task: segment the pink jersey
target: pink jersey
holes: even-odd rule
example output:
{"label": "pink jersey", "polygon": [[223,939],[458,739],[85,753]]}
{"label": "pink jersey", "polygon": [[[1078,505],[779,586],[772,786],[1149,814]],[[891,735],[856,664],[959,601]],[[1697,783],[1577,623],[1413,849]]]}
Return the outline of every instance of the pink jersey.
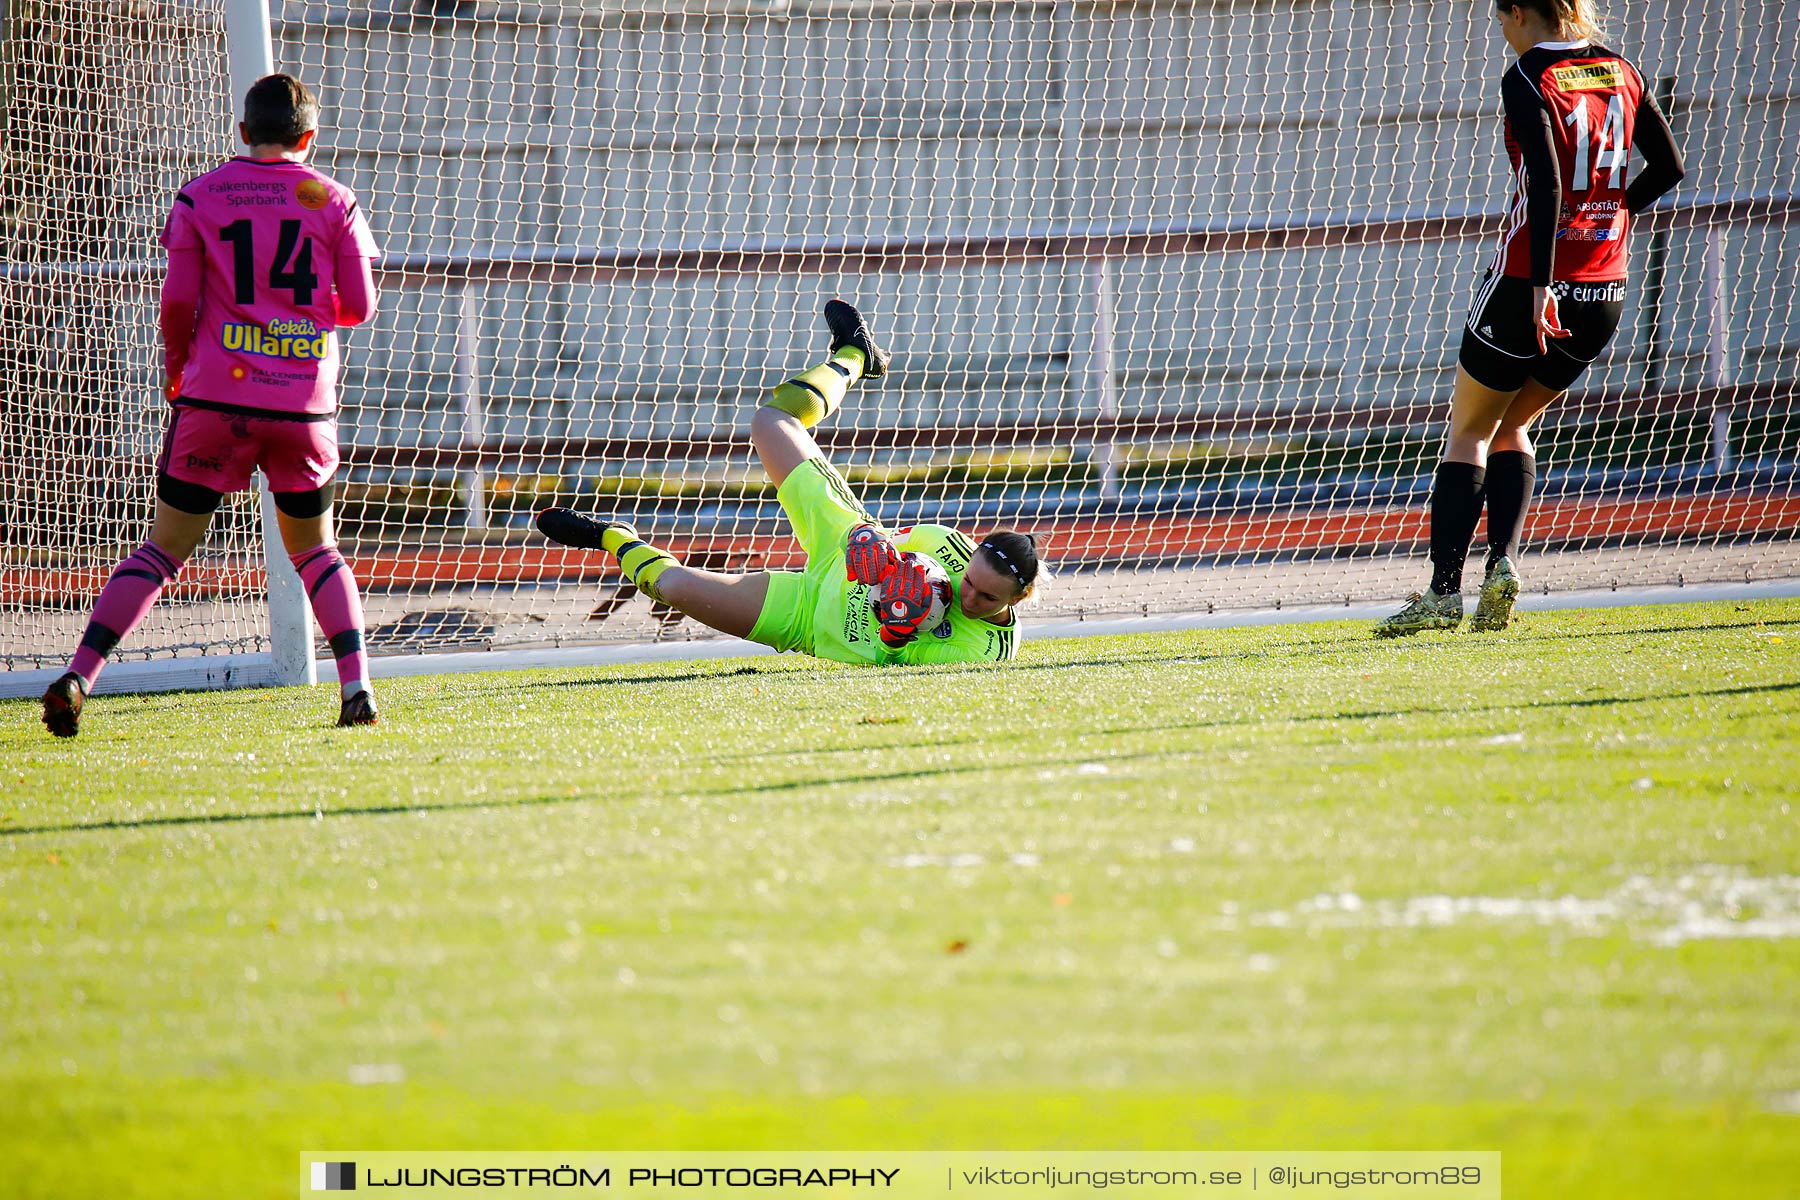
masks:
{"label": "pink jersey", "polygon": [[334,294],[338,264],[343,258],[377,258],[380,252],[350,190],[303,163],[236,158],[182,187],[163,230],[162,243],[170,252],[199,250],[204,262],[198,313],[181,380],[181,396],[259,409],[320,414],[335,411],[339,355],[335,330],[338,310]]}

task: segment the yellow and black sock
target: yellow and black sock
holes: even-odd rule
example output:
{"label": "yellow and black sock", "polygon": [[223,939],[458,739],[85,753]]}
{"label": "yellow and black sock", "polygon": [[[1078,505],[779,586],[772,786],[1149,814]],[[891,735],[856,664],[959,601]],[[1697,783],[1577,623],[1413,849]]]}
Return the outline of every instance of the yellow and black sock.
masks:
{"label": "yellow and black sock", "polygon": [[773,407],[797,417],[805,427],[812,427],[831,415],[840,405],[850,386],[862,376],[866,360],[862,350],[854,346],[845,346],[835,352],[830,359],[777,386],[768,402]]}
{"label": "yellow and black sock", "polygon": [[635,531],[623,526],[611,526],[602,533],[602,547],[617,558],[621,571],[641,591],[654,600],[660,601],[664,599],[656,587],[657,581],[666,570],[680,564],[671,554],[647,543],[636,536]]}

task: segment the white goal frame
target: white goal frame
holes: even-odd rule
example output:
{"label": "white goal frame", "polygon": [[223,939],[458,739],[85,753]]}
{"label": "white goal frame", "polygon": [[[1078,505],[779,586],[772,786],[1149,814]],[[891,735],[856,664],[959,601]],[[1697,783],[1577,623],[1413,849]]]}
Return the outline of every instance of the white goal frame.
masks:
{"label": "white goal frame", "polygon": [[[1294,392],[1277,387],[1264,389],[1272,403],[1238,401],[1222,418],[1209,407],[1218,398],[1205,390],[1210,384],[1191,384],[1196,403],[1180,406],[1168,399],[1182,384],[1144,383],[1144,297],[1146,279],[1168,278],[1172,286],[1186,286],[1182,268],[1163,265],[1183,258],[1207,262],[1265,256],[1272,260],[1285,252],[1320,250],[1349,257],[1357,248],[1402,247],[1423,263],[1441,262],[1443,245],[1490,242],[1500,196],[1322,208],[1316,196],[1348,185],[1335,182],[1285,211],[1278,202],[1273,208],[1247,215],[1234,206],[1223,216],[1218,211],[1159,211],[1148,217],[1119,200],[1117,210],[1098,205],[1092,214],[1058,210],[1053,218],[1020,220],[1019,216],[970,222],[967,227],[926,226],[896,208],[893,234],[860,231],[835,237],[830,230],[808,235],[803,222],[772,228],[766,234],[683,236],[639,232],[633,237],[574,244],[559,237],[532,243],[520,237],[516,244],[480,244],[467,250],[452,237],[441,245],[414,238],[388,242],[388,255],[376,265],[385,307],[431,293],[436,333],[419,332],[418,339],[435,336],[438,343],[428,350],[440,363],[432,377],[433,396],[449,395],[448,408],[432,411],[411,439],[368,438],[368,422],[345,424],[345,478],[399,477],[407,472],[456,478],[456,499],[448,512],[449,525],[468,540],[453,543],[457,548],[517,548],[517,537],[510,544],[496,541],[503,521],[504,488],[534,472],[567,471],[591,461],[611,468],[661,456],[678,472],[743,454],[722,421],[709,428],[697,418],[686,426],[674,421],[675,433],[645,435],[624,418],[586,435],[524,431],[516,415],[505,415],[520,407],[517,389],[509,396],[500,389],[504,353],[492,331],[501,314],[496,312],[527,289],[593,288],[608,281],[626,279],[647,290],[667,284],[677,290],[696,279],[757,281],[766,291],[794,287],[792,280],[817,276],[855,286],[858,279],[890,281],[881,290],[905,294],[941,277],[951,290],[988,271],[986,287],[1009,270],[1066,267],[1067,289],[1059,299],[1069,306],[1060,331],[1066,363],[1060,413],[1054,404],[1021,405],[1016,419],[1008,407],[1016,393],[1033,387],[1005,381],[992,384],[999,401],[986,401],[972,421],[946,415],[938,425],[898,422],[888,413],[849,412],[821,431],[821,442],[832,455],[858,460],[865,467],[879,468],[891,460],[879,457],[894,452],[982,453],[987,435],[1002,448],[1014,448],[1022,460],[1035,450],[1062,450],[1071,444],[1094,465],[1093,497],[1102,506],[1131,500],[1130,453],[1147,442],[1189,441],[1197,445],[1284,437],[1290,431],[1354,438],[1358,421],[1387,421],[1389,427],[1414,430],[1442,423],[1442,388],[1382,384],[1357,393],[1352,387],[1326,395],[1315,406],[1294,403]],[[1698,572],[1690,567],[1684,579],[1678,555],[1673,566],[1644,567],[1645,559],[1632,559],[1616,578],[1606,579],[1592,571],[1571,583],[1547,570],[1542,576],[1545,592],[1539,592],[1540,577],[1529,576],[1525,607],[1604,601],[1616,595],[1641,595],[1644,599],[1699,598],[1707,595],[1788,595],[1800,575],[1793,530],[1775,531],[1769,522],[1800,510],[1795,493],[1795,445],[1791,433],[1761,444],[1780,452],[1764,464],[1754,446],[1745,447],[1747,418],[1778,408],[1785,413],[1800,411],[1800,389],[1792,377],[1790,356],[1800,351],[1792,298],[1783,301],[1785,314],[1763,324],[1778,325],[1784,320],[1789,331],[1772,349],[1766,327],[1758,330],[1762,343],[1746,336],[1745,307],[1755,308],[1754,285],[1739,288],[1739,273],[1754,271],[1735,255],[1769,254],[1781,264],[1774,272],[1775,279],[1792,273],[1800,238],[1793,236],[1800,198],[1794,191],[1795,173],[1789,168],[1762,177],[1743,169],[1734,179],[1724,172],[1693,178],[1634,227],[1634,249],[1640,237],[1667,241],[1674,234],[1680,264],[1669,271],[1683,271],[1680,301],[1669,300],[1659,335],[1680,341],[1662,385],[1622,381],[1617,369],[1573,399],[1583,421],[1690,416],[1706,428],[1705,462],[1695,465],[1714,479],[1734,478],[1743,496],[1760,503],[1774,495],[1777,502],[1759,513],[1760,524],[1726,525],[1723,544],[1739,538],[1735,545],[1752,547],[1732,559],[1752,566],[1732,566],[1723,573],[1717,562]],[[1158,542],[1155,549],[1134,561],[1129,554],[1078,560],[1089,578],[1106,570],[1129,581],[1116,595],[1089,586],[1090,598],[1060,590],[1053,581],[1050,601],[1027,629],[1046,635],[1128,627],[1180,627],[1185,622],[1267,619],[1257,605],[1278,608],[1286,620],[1296,611],[1317,611],[1323,615],[1359,613],[1379,593],[1363,584],[1353,602],[1346,585],[1342,605],[1324,579],[1327,567],[1317,570],[1296,590],[1239,588],[1230,598],[1219,598],[1208,589],[1176,591],[1192,578],[1197,584],[1213,569],[1198,542]],[[271,498],[265,485],[259,488],[257,539],[232,543],[237,564],[255,554],[257,583],[267,590],[252,601],[267,608],[266,635],[194,646],[191,640],[173,653],[153,649],[147,662],[126,643],[126,654],[108,667],[100,692],[306,684],[331,676],[330,660],[315,661],[316,629],[297,577],[281,546]],[[614,0],[550,0],[537,31],[542,41],[526,46],[524,36],[512,47],[518,57],[507,61],[503,52],[491,67],[496,81],[505,70],[508,82],[525,90],[548,61],[560,71],[574,43],[570,31],[581,24],[584,39],[596,29],[608,46],[662,23],[666,35],[688,20],[696,31],[696,45],[711,33],[703,27],[710,18],[721,22],[787,19],[762,12],[759,4],[742,4],[736,0],[650,0],[650,3],[619,5]],[[1730,133],[1722,141],[1718,129],[1731,130],[1743,105],[1788,106],[1800,114],[1800,74],[1794,67],[1792,50],[1781,48],[1782,28],[1794,29],[1797,12],[1790,0],[1753,0],[1733,16],[1706,19],[1738,38],[1736,54],[1756,68],[1745,75],[1743,94],[1723,89],[1691,98],[1684,115],[1708,138],[1709,162],[1736,165]],[[1240,510],[1230,498],[1218,501],[1203,493],[1198,501],[1201,516],[1215,515],[1221,524],[1237,518],[1243,510],[1273,529],[1282,526],[1287,511],[1302,514],[1316,527],[1341,522],[1356,524],[1372,508],[1387,506],[1389,518],[1416,511],[1422,499],[1419,478],[1405,473],[1345,484],[1304,480],[1297,485],[1272,475],[1261,481],[1263,491]],[[307,46],[302,74],[327,76],[328,108],[339,97],[330,91],[334,79],[340,93],[351,92],[344,76],[330,75],[346,68],[337,26],[324,27],[330,46],[313,47],[310,32],[297,36],[300,17],[284,29],[272,24],[268,0],[217,0],[225,8],[225,51],[233,101],[240,101],[251,80],[276,69],[275,45],[284,44],[284,61]],[[566,628],[543,639],[555,647],[458,653],[454,639],[421,644],[431,648],[393,653],[378,639],[372,643],[374,674],[408,674],[421,669],[472,669],[476,664],[499,668],[548,657],[551,662],[608,661],[649,652],[591,643],[619,642],[624,634],[642,626],[594,625],[571,634]],[[442,26],[433,27],[434,17],[395,8],[392,14],[365,0],[322,0],[314,9],[355,13],[363,20],[365,7],[377,15],[366,19],[408,25],[422,42],[454,43],[456,26],[504,27],[507,23],[528,21],[523,9],[477,1],[441,13]],[[148,299],[153,305],[158,265],[147,261],[0,263],[0,278],[53,278],[76,286],[95,279]],[[651,89],[656,85],[612,82],[619,96],[634,87],[642,108],[626,115],[644,128],[617,133],[621,147],[636,153],[639,146],[664,147],[678,113],[660,107]],[[1131,84],[1114,94],[1095,84],[1104,97],[1100,126],[1117,122],[1122,130],[1163,119],[1182,136],[1213,118],[1197,116],[1180,106],[1193,103],[1194,91],[1185,100],[1171,100],[1169,115],[1147,117],[1130,111]],[[935,4],[951,15],[918,18],[933,31],[949,30],[967,11],[1018,10],[1006,20],[1050,20],[1054,26],[1083,5],[1008,4],[1000,0]],[[1618,485],[1626,497],[1688,497],[1687,486],[1654,459],[1592,461],[1577,465],[1630,466],[1629,479]],[[746,336],[757,351],[729,381],[695,385],[732,393],[731,402],[742,405],[751,393],[738,381],[748,371],[764,373],[791,365],[792,351],[761,326]],[[1371,85],[1371,94],[1377,86],[1384,106],[1400,106],[1368,119],[1372,130],[1382,123],[1437,120],[1429,111],[1439,97],[1427,87],[1423,107],[1412,96],[1412,80]],[[1293,347],[1306,340],[1327,342],[1342,318],[1315,314],[1277,332],[1289,349],[1260,382],[1284,383],[1281,371],[1306,365]],[[498,586],[493,570],[507,561],[504,554],[490,554],[482,561],[483,575],[457,575],[454,570],[430,577],[432,604],[454,603],[450,598]],[[794,7],[794,20],[814,19],[835,3],[830,12],[925,14],[935,5],[927,3],[889,5],[886,0],[804,0]],[[48,654],[23,669],[0,655],[0,695],[32,695],[60,671],[47,664]],[[524,584],[513,584],[520,607],[538,602],[522,595],[533,579],[543,578],[560,601],[579,588],[592,588],[601,579],[597,562],[564,573],[524,577]],[[1447,273],[1434,277],[1415,297],[1405,276],[1388,285],[1434,310],[1462,305],[1461,280]],[[1407,569],[1395,558],[1373,558],[1368,543],[1356,543],[1343,559],[1366,574],[1372,562],[1395,575],[1391,585],[1398,595],[1422,568],[1417,560]],[[1401,369],[1377,359],[1384,351],[1370,341],[1345,347],[1344,379],[1361,371],[1390,379]],[[1095,509],[1095,522],[1119,513],[1123,525],[1129,516],[1154,533],[1191,515],[1166,507]],[[352,340],[350,409],[358,374],[383,357],[385,331],[359,331]],[[1224,0],[1216,7],[1272,19],[1291,19],[1300,27],[1292,12],[1310,7],[1288,0]],[[1182,575],[1173,585],[1165,580],[1141,611],[1129,591],[1131,575],[1143,567]],[[335,144],[344,162],[326,169],[360,171],[359,191],[370,186],[368,162],[387,150],[347,147],[347,135]],[[897,389],[915,388],[924,393],[921,406],[943,401],[932,389],[953,385],[913,382],[918,376],[903,369],[877,396],[896,408],[913,400],[892,401]],[[894,511],[916,520],[935,500],[938,493],[914,491],[903,501],[870,502],[884,521]],[[1307,300],[1304,284],[1282,284],[1280,292],[1251,295],[1248,302],[1263,305],[1259,319],[1267,323],[1271,306]],[[1316,96],[1319,67],[1296,68],[1300,74],[1311,72],[1311,82],[1271,82],[1264,103],[1292,94]],[[1146,0],[1121,6],[1121,23],[1137,14],[1206,8],[1177,0]],[[1375,133],[1356,133],[1355,148],[1379,174],[1381,154],[1395,152]],[[1091,118],[1066,112],[1060,118],[1048,107],[1023,119],[1048,124],[1053,139],[1066,136],[1072,122]],[[433,534],[406,544],[421,559],[437,557],[439,567],[453,540]],[[414,120],[416,106],[380,102],[374,92],[362,94],[372,128],[402,106]],[[680,648],[656,652],[685,655],[729,652],[739,649],[735,642],[706,638]],[[1617,497],[1604,484],[1577,484],[1572,494],[1580,502],[1601,502],[1600,508]],[[474,88],[480,72],[446,84],[448,95],[467,108],[482,98],[457,91]],[[1276,109],[1246,102],[1233,118],[1252,130]],[[1398,520],[1390,520],[1380,535],[1385,547],[1418,543],[1417,533],[1397,532]],[[367,193],[373,212],[381,213],[389,198],[379,168]],[[94,585],[92,565],[83,560],[78,577],[67,585],[65,600]],[[1684,10],[1683,0],[1661,0],[1653,22],[1666,21],[1670,28]],[[409,594],[377,574],[372,596],[391,597]],[[985,46],[999,66],[1008,70],[1008,54],[992,34]],[[619,404],[631,380],[621,383],[626,371],[608,379],[611,400]],[[1287,560],[1281,543],[1260,544],[1263,561]],[[791,320],[799,331],[815,320],[805,303],[796,307]],[[1339,306],[1354,305],[1359,295],[1348,284],[1329,301]],[[1146,168],[1143,161],[1119,157],[1120,172],[1135,171],[1140,181]],[[266,644],[270,649],[254,653],[220,652],[219,646]],[[657,67],[665,86],[683,70],[680,61]],[[1634,554],[1639,536],[1661,547],[1654,530],[1625,534]],[[1045,506],[1046,520],[1063,520],[1060,494]],[[1446,108],[1461,107],[1466,118],[1472,111],[1467,93],[1444,101]],[[645,379],[656,365],[647,358],[626,363]],[[469,189],[491,186],[487,176],[458,176]],[[63,588],[62,579],[41,571],[38,588]],[[614,320],[611,300],[604,316],[588,315],[589,329]],[[1600,535],[1570,534],[1569,546],[1592,545]],[[893,306],[875,308],[878,329],[886,328]],[[528,546],[534,568],[543,567],[542,545]],[[1178,96],[1180,89],[1169,77],[1150,82]],[[1058,169],[1086,164],[1079,154],[1058,160]],[[1339,178],[1363,169],[1343,161],[1335,167]],[[919,208],[933,207],[937,199],[914,190]],[[384,42],[399,56],[413,55],[400,41]],[[730,517],[745,527],[763,519],[761,515]],[[650,504],[650,489],[630,497],[630,503]],[[1176,134],[1157,134],[1159,146],[1176,145]],[[954,317],[956,299],[944,299],[942,313]],[[1417,340],[1417,329],[1409,325],[1396,338]],[[1150,401],[1130,393],[1163,387]],[[1027,330],[1020,343],[1031,342],[1044,322]],[[1678,585],[1661,591],[1633,590],[1660,583]],[[407,527],[385,518],[388,533],[404,531]],[[1069,35],[1072,38],[1110,36],[1104,30]],[[208,28],[217,29],[217,12],[209,5]],[[1186,61],[1189,67],[1213,62],[1210,49],[1203,64],[1198,57]],[[681,194],[679,204],[702,204],[690,194]],[[653,536],[672,535],[674,525],[651,531]],[[1757,354],[1764,355],[1753,370],[1742,369]],[[1302,499],[1271,498],[1284,492],[1302,494]],[[424,186],[421,178],[401,181],[405,187]],[[1492,158],[1495,147],[1478,147],[1483,158]],[[903,93],[905,81],[883,75]],[[1325,26],[1316,21],[1306,27],[1315,35]],[[1309,52],[1315,54],[1332,39],[1315,43]],[[896,346],[905,358],[910,346],[903,340]],[[646,194],[655,197],[658,184],[652,179]],[[651,379],[646,387],[666,386],[666,380]],[[998,380],[1010,367],[992,367]],[[542,56],[536,63],[526,57],[534,49]],[[509,528],[518,533],[517,508]],[[989,516],[955,518],[959,524]],[[1111,65],[1137,65],[1121,57]],[[1366,501],[1346,500],[1349,495],[1366,495]],[[1042,80],[1028,79],[1023,86],[1036,87]],[[1057,120],[1063,121],[1065,133],[1055,133]],[[1673,75],[1658,82],[1675,87]],[[571,22],[564,29],[555,24],[556,18]],[[794,347],[805,339],[798,333],[791,340]],[[916,188],[925,171],[908,182]],[[432,193],[442,203],[450,192]],[[1015,98],[1009,90],[1004,101],[1010,106]],[[1033,16],[1055,10],[1055,18]],[[1674,35],[1658,33],[1669,45]],[[1206,485],[1184,484],[1191,492]],[[627,301],[618,302],[622,320]],[[0,597],[0,608],[15,597]],[[1320,561],[1329,561],[1331,543]],[[1478,10],[1486,0],[1470,0]],[[166,196],[143,201],[161,204]],[[1272,137],[1285,137],[1278,125]],[[1693,71],[1692,60],[1679,70]],[[1253,362],[1249,374],[1263,369]],[[1722,50],[1715,62],[1727,62]]]}

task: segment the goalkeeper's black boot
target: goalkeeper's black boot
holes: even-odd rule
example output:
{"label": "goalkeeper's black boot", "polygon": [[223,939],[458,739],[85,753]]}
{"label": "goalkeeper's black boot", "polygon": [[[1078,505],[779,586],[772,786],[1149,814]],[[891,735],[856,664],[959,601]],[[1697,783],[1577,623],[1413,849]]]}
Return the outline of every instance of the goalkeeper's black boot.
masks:
{"label": "goalkeeper's black boot", "polygon": [[656,583],[664,571],[680,564],[672,555],[643,541],[633,526],[622,522],[598,520],[565,508],[551,508],[538,512],[536,519],[537,528],[552,541],[577,548],[602,550],[615,556],[622,574],[654,602],[667,602]]}
{"label": "goalkeeper's black boot", "polygon": [[51,684],[42,697],[42,721],[51,734],[60,738],[74,737],[78,734],[80,716],[87,694],[86,685],[81,676],[72,671],[64,674]]}
{"label": "goalkeeper's black boot", "polygon": [[[542,510],[536,514],[535,522],[538,529],[547,539],[558,544],[575,548],[613,552],[624,542],[637,539],[637,533],[630,525],[620,522],[600,520],[565,507],[553,507]],[[605,536],[610,529],[617,531],[609,544]]]}
{"label": "goalkeeper's black boot", "polygon": [[840,299],[831,299],[824,307],[824,315],[832,336],[831,349],[834,354],[848,345],[861,350],[865,358],[861,378],[872,380],[882,377],[887,371],[892,355],[877,346],[867,325],[859,311],[852,305]]}
{"label": "goalkeeper's black boot", "polygon": [[342,727],[379,724],[379,715],[373,698],[370,692],[362,690],[343,700],[337,726]]}

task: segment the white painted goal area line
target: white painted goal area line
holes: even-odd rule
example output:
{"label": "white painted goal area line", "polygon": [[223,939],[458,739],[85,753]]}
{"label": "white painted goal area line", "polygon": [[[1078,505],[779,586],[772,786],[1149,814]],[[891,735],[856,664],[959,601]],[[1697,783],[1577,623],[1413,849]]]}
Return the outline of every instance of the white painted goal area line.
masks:
{"label": "white painted goal area line", "polygon": [[[776,654],[772,649],[732,637],[695,640],[448,652],[372,657],[371,676],[377,679],[487,671],[753,658]],[[1023,622],[1024,641],[1345,620],[1375,620],[1395,610],[1397,601],[1373,603],[1327,604],[1150,616],[1113,615]],[[266,653],[178,658],[110,664],[95,691],[100,695],[272,685],[272,670]],[[1746,583],[1643,587],[1520,595],[1516,608],[1523,612],[1800,597],[1800,578]],[[58,668],[0,673],[0,699],[36,697],[62,672]],[[318,662],[319,682],[336,684],[335,663],[325,658]]]}

